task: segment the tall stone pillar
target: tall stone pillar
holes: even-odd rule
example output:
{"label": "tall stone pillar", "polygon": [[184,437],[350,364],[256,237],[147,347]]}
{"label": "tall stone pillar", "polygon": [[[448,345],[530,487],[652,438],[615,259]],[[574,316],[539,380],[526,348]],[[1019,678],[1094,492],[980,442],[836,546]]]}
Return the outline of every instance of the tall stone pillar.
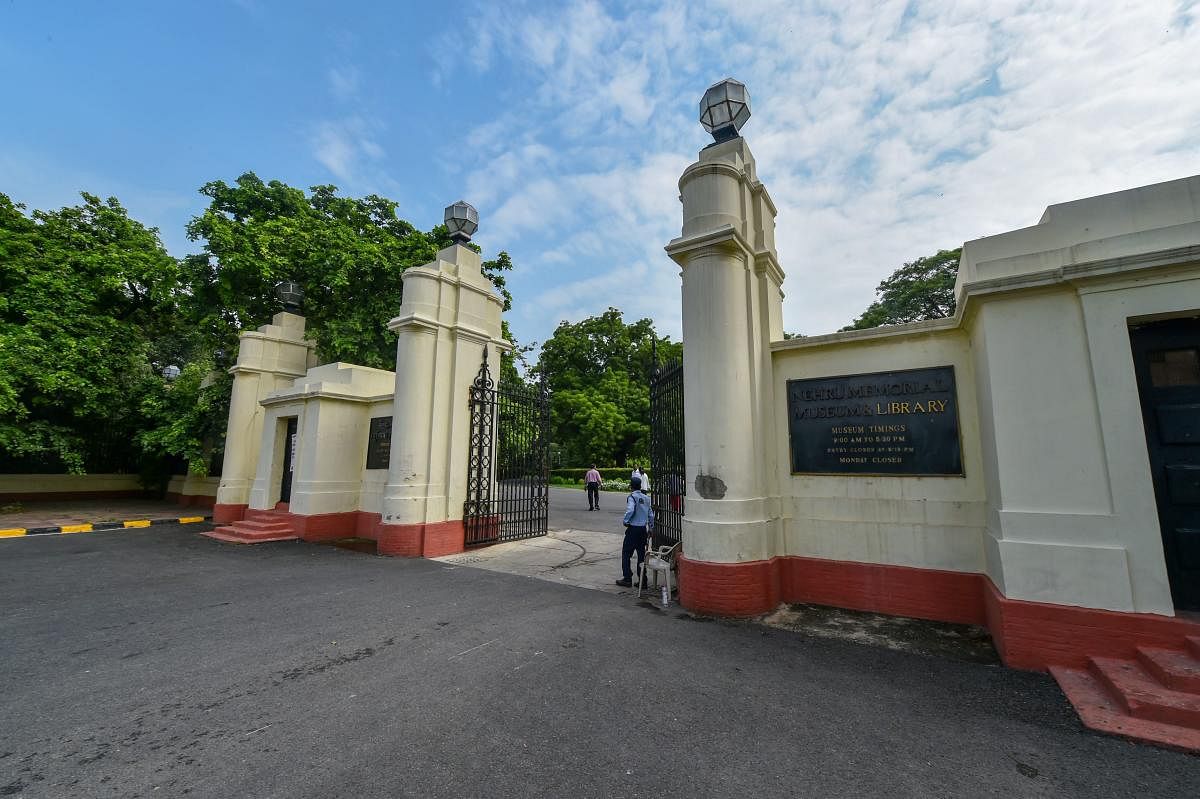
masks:
{"label": "tall stone pillar", "polygon": [[467,459],[469,452],[469,387],[479,370],[485,346],[489,350],[488,361],[496,371],[500,354],[511,347],[501,336],[501,314],[503,302],[482,272],[479,254],[459,243],[440,251],[435,262],[404,272],[404,298],[399,315],[388,324],[398,334],[394,417],[388,481],[384,490],[377,544],[379,554],[435,557],[464,549],[463,508],[466,498]]}
{"label": "tall stone pillar", "polygon": [[[712,131],[719,141],[701,151],[698,161],[686,169],[679,182],[683,213],[682,236],[669,243],[667,253],[682,267],[685,454],[688,494],[682,526],[683,552],[680,562],[680,599],[687,608],[726,615],[754,615],[778,605],[780,589],[773,559],[780,549],[780,504],[777,472],[770,341],[782,338],[781,285],[784,278],[774,245],[774,204],[756,175],[754,159],[744,139],[730,126]],[[722,87],[732,96],[737,87],[725,87],[726,81],[711,88],[705,99]]]}
{"label": "tall stone pillar", "polygon": [[229,523],[243,518],[255,476],[262,437],[264,410],[260,403],[268,394],[291,385],[292,381],[306,373],[307,368],[315,363],[314,344],[304,337],[305,318],[285,311],[276,314],[270,324],[240,334],[237,362],[230,370],[233,381],[222,472],[213,513],[214,523]]}

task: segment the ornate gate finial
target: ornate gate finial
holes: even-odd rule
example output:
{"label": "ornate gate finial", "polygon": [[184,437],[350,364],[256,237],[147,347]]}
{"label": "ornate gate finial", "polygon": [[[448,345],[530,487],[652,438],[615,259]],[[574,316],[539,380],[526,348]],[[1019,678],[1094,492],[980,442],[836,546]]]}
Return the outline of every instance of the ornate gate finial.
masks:
{"label": "ornate gate finial", "polygon": [[477,389],[489,389],[495,387],[490,375],[490,371],[488,363],[488,352],[489,348],[486,343],[483,348],[483,354],[480,369],[473,383],[473,387]]}

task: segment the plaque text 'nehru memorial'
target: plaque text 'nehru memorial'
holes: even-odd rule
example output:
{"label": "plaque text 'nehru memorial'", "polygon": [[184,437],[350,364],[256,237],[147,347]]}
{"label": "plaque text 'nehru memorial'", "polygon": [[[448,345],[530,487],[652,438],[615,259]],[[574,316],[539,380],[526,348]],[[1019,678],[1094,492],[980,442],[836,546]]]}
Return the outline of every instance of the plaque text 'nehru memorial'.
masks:
{"label": "plaque text 'nehru memorial'", "polygon": [[963,475],[954,370],[952,365],[922,369],[788,381],[787,390],[792,473],[831,473],[959,476]]}

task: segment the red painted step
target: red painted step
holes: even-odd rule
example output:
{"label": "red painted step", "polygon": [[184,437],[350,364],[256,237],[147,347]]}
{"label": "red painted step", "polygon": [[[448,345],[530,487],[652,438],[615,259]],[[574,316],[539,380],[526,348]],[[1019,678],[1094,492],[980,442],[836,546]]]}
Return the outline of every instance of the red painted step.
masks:
{"label": "red painted step", "polygon": [[1051,665],[1050,671],[1078,713],[1085,726],[1097,731],[1180,750],[1200,753],[1200,729],[1138,718],[1129,715],[1125,708],[1089,670]]}
{"label": "red painted step", "polygon": [[1200,660],[1188,652],[1154,647],[1138,647],[1138,660],[1157,681],[1174,690],[1200,694]]}
{"label": "red painted step", "polygon": [[238,531],[234,526],[216,528],[201,535],[229,543],[248,544],[261,543],[276,541],[295,540],[299,537],[290,530],[278,533],[254,533]]}
{"label": "red painted step", "polygon": [[291,530],[290,525],[287,521],[278,520],[256,519],[248,519],[233,523],[231,526],[240,531],[257,532],[277,532]]}
{"label": "red painted step", "polygon": [[244,519],[203,534],[213,539],[230,543],[248,544],[290,540],[296,540],[298,536],[291,526],[288,515],[271,510],[248,509]]}
{"label": "red painted step", "polygon": [[1192,655],[1200,659],[1200,636],[1186,636],[1186,643]]}
{"label": "red painted step", "polygon": [[1089,659],[1090,671],[1124,707],[1129,714],[1137,718],[1192,728],[1200,731],[1200,695],[1171,689],[1158,681],[1136,660],[1094,657]]}

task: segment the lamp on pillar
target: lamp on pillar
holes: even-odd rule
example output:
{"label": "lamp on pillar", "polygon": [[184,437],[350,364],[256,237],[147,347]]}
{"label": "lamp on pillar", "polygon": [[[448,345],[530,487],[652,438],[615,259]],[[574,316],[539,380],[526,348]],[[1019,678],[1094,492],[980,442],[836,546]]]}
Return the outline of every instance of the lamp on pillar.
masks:
{"label": "lamp on pillar", "polygon": [[470,241],[471,237],[478,228],[478,212],[473,206],[461,200],[449,206],[445,210],[444,220],[453,241],[458,244],[465,244]]}
{"label": "lamp on pillar", "polygon": [[730,77],[711,86],[704,94],[700,103],[700,123],[714,138],[716,144],[738,138],[740,129],[750,117],[750,98],[746,85]]}
{"label": "lamp on pillar", "polygon": [[679,560],[680,602],[689,609],[722,615],[751,616],[767,612],[780,602],[778,559],[783,533],[775,425],[775,368],[771,347],[780,312],[782,275],[774,245],[775,206],[757,176],[754,157],[740,131],[751,116],[749,93],[743,83],[728,78],[709,87],[701,98],[699,122],[715,139],[681,175],[678,195],[683,207],[681,235],[669,243],[666,251],[681,268],[683,353],[683,455],[687,485],[687,510],[680,520],[682,551]]}
{"label": "lamp on pillar", "polygon": [[299,315],[304,294],[300,284],[293,281],[283,281],[276,285],[275,290],[275,294],[277,298],[282,304],[285,311]]}

